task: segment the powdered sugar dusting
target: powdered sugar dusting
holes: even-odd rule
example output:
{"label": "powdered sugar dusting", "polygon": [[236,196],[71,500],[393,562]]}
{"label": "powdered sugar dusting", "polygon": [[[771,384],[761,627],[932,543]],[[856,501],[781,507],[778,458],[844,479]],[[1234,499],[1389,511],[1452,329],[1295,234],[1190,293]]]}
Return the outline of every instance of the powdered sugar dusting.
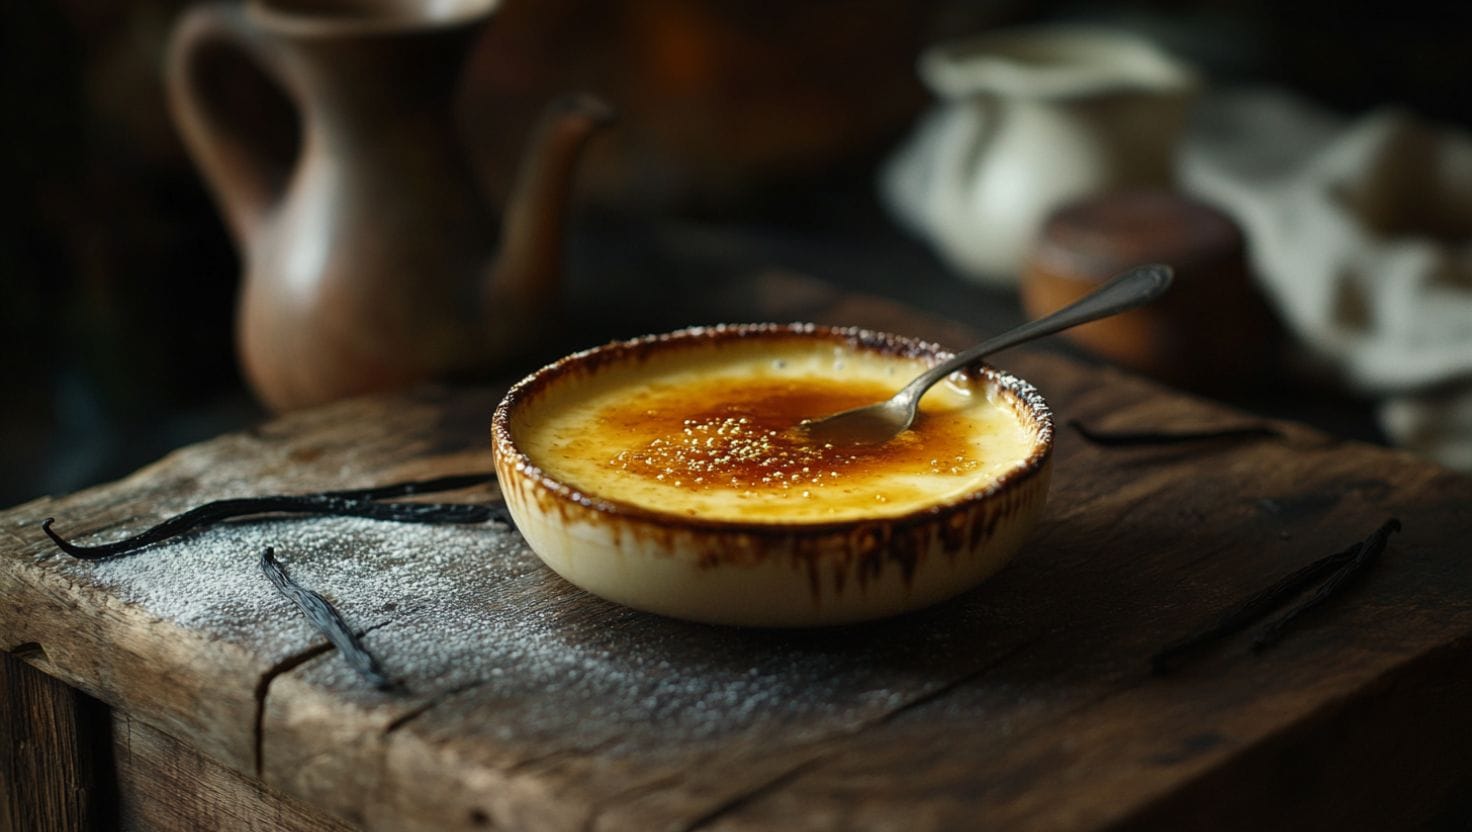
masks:
{"label": "powdered sugar dusting", "polygon": [[210,636],[246,645],[258,645],[275,654],[269,639],[284,639],[295,644],[315,640],[315,633],[296,608],[273,588],[257,566],[260,552],[270,545],[295,581],[331,600],[354,629],[371,627],[424,607],[447,592],[466,560],[493,560],[491,580],[537,567],[533,558],[511,531],[493,524],[459,525],[420,525],[351,518],[270,518],[225,523],[117,558],[93,562],[58,558],[58,565],[73,576],[97,584],[121,601],[136,605],[158,619]]}
{"label": "powdered sugar dusting", "polygon": [[[481,735],[502,751],[516,747],[540,756],[558,748],[600,748],[602,753],[689,753],[680,743],[723,741],[739,734],[798,743],[862,725],[940,683],[975,659],[978,639],[973,628],[931,627],[921,617],[864,628],[803,633],[748,630],[687,623],[630,610],[589,596],[539,566],[520,572],[506,566],[528,556],[518,538],[508,534],[507,556],[456,560],[457,580],[422,579],[435,589],[421,598],[422,605],[363,639],[390,677],[403,681],[413,694],[408,701],[374,691],[330,653],[292,672],[297,682],[330,690],[346,701],[380,712],[383,725],[433,697],[446,697],[414,722],[414,730],[458,741]],[[936,675],[936,653],[957,657]]]}
{"label": "powdered sugar dusting", "polygon": [[[295,682],[329,691],[347,707],[367,707],[386,723],[434,699],[442,700],[415,721],[414,730],[468,741],[480,736],[503,753],[543,754],[557,748],[600,748],[606,753],[690,752],[689,743],[729,741],[735,734],[795,743],[854,728],[943,683],[986,651],[978,642],[973,608],[953,609],[942,626],[929,626],[924,616],[866,629],[802,633],[753,631],[685,623],[637,612],[586,595],[544,568],[513,529],[494,523],[463,526],[402,524],[354,518],[271,518],[227,523],[116,559],[90,563],[58,557],[55,566],[181,628],[278,657],[322,640],[258,570],[259,551],[271,545],[294,580],[330,599],[378,659],[389,677],[406,685],[409,695],[376,692],[332,652],[291,671]],[[99,534],[78,542],[98,543],[114,536]],[[274,706],[291,708],[290,697]]]}

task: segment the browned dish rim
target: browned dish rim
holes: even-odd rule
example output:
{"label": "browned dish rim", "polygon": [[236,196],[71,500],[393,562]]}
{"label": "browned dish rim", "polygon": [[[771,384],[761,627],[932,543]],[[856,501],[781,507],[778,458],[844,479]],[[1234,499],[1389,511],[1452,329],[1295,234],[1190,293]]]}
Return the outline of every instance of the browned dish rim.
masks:
{"label": "browned dish rim", "polygon": [[778,324],[765,323],[700,326],[612,343],[570,354],[536,371],[511,387],[496,409],[492,421],[492,446],[499,460],[504,460],[539,488],[582,507],[615,517],[656,524],[661,527],[707,533],[718,532],[765,536],[787,536],[831,533],[852,528],[856,523],[877,521],[902,526],[920,523],[957,508],[979,503],[1032,477],[1044,468],[1054,446],[1052,413],[1039,392],[1029,382],[985,364],[975,369],[1020,403],[1033,420],[1037,430],[1032,451],[1025,461],[982,489],[951,500],[921,507],[907,513],[866,520],[853,519],[812,523],[770,523],[711,520],[655,511],[612,499],[587,495],[547,474],[516,446],[510,431],[511,413],[562,377],[578,370],[595,370],[600,366],[643,360],[660,351],[686,343],[713,343],[764,338],[818,338],[842,343],[856,349],[897,357],[926,359],[934,365],[953,355],[934,343],[856,327],[830,327],[806,323]]}

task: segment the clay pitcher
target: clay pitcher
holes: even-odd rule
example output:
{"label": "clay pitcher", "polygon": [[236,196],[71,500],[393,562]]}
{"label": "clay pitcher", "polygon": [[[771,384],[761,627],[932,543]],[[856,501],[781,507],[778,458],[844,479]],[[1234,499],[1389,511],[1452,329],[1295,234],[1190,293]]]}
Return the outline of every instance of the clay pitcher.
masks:
{"label": "clay pitcher", "polygon": [[[254,0],[241,4],[208,4],[189,9],[173,32],[167,66],[170,106],[189,150],[218,201],[245,264],[237,316],[237,346],[246,378],[266,405],[280,411],[422,380],[480,374],[524,348],[556,297],[564,207],[583,140],[609,117],[606,106],[579,96],[553,104],[538,130],[505,214],[498,253],[493,213],[485,203],[452,120],[451,102],[462,58],[497,0],[467,0],[416,6],[388,0],[327,3],[320,0]],[[295,135],[261,106],[241,107],[242,69],[252,69],[280,92],[296,114]]]}

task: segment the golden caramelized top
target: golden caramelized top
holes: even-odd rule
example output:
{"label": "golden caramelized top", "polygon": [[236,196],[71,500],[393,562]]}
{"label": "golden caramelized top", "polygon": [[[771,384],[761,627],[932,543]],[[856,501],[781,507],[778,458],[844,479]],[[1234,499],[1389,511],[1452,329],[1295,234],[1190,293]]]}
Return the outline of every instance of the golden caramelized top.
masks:
{"label": "golden caramelized top", "polygon": [[914,429],[883,445],[841,445],[813,442],[798,426],[801,420],[882,400],[893,391],[873,382],[843,383],[828,379],[758,381],[734,387],[725,381],[696,382],[676,389],[643,389],[600,411],[599,427],[610,435],[629,439],[609,461],[609,466],[689,490],[724,488],[747,490],[802,489],[803,496],[893,467],[960,474],[977,467],[969,439],[969,422],[959,410],[921,412]]}
{"label": "golden caramelized top", "polygon": [[940,384],[925,395],[914,427],[880,445],[836,445],[811,441],[797,426],[803,420],[885,399],[921,368],[914,359],[839,351],[827,346],[774,357],[771,353],[711,355],[710,360],[621,370],[615,383],[592,383],[546,402],[524,424],[517,441],[531,460],[552,477],[586,494],[660,512],[720,520],[810,522],[896,515],[977,490],[1027,459],[1035,437],[1011,402],[983,381]]}

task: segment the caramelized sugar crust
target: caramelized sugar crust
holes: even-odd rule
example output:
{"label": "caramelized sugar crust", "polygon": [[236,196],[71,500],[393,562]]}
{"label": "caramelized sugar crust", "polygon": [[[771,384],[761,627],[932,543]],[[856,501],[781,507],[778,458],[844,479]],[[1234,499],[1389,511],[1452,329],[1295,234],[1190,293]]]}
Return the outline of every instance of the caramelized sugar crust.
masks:
{"label": "caramelized sugar crust", "polygon": [[801,420],[885,399],[924,364],[917,358],[804,342],[785,348],[780,339],[756,349],[728,348],[692,362],[627,368],[618,384],[587,386],[587,394],[566,395],[541,408],[517,430],[517,444],[543,473],[583,494],[656,513],[717,521],[820,522],[892,516],[951,501],[986,487],[1028,462],[1038,440],[1038,428],[1019,412],[1023,404],[983,376],[952,380],[927,393],[914,427],[889,442],[872,446],[816,444],[796,427]]}

